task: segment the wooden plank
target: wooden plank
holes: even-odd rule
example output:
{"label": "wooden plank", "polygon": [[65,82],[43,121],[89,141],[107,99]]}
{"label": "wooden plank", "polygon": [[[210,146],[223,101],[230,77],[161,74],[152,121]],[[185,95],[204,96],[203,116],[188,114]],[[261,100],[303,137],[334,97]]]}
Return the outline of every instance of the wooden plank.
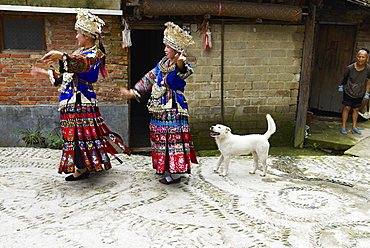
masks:
{"label": "wooden plank", "polygon": [[322,91],[320,92],[319,109],[321,110],[340,113],[343,107],[341,103],[342,99],[342,94],[337,91],[337,86],[341,83],[344,69],[354,58],[353,55],[353,47],[356,30],[356,26],[328,26],[328,31],[326,49],[325,55],[326,57],[322,72]]}
{"label": "wooden plank", "polygon": [[335,25],[325,24],[323,25],[319,25],[317,35],[320,39],[315,43],[317,44],[315,54],[312,77],[310,107],[316,109],[327,111],[340,113],[342,110],[341,99],[342,101],[342,94],[337,91],[337,87],[340,83],[342,79],[342,75],[345,67],[354,59],[353,54],[353,50],[356,34],[357,27],[352,25]]}
{"label": "wooden plank", "polygon": [[295,128],[294,147],[304,148],[303,147],[304,140],[305,136],[305,127],[307,111],[308,107],[310,84],[310,80],[312,59],[314,38],[314,32],[316,12],[316,6],[310,4],[311,11],[312,15],[307,18],[305,24],[305,32],[303,52],[302,65],[302,71],[299,90],[299,95],[297,111],[296,123]]}

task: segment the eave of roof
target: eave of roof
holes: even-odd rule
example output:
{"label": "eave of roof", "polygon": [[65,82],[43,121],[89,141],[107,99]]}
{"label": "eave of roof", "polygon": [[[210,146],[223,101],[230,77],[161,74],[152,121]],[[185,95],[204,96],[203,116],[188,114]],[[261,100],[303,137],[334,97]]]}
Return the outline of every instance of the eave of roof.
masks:
{"label": "eave of roof", "polygon": [[364,0],[348,0],[346,1],[362,6],[360,7],[370,8],[370,1]]}
{"label": "eave of roof", "polygon": [[[71,8],[51,7],[41,7],[31,6],[11,5],[0,5],[0,11],[13,11],[34,12],[55,13],[62,13],[75,14],[76,12],[76,8]],[[110,15],[121,16],[123,12],[122,11],[122,10],[99,9],[89,9],[92,14],[101,15]]]}

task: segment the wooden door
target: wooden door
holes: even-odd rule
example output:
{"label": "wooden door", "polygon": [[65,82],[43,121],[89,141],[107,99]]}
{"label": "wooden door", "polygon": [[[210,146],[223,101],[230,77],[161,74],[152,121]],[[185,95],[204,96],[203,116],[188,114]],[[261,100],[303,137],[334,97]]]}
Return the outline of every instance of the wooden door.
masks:
{"label": "wooden door", "polygon": [[340,84],[343,78],[343,74],[345,67],[351,63],[355,59],[354,52],[357,26],[351,25],[336,25],[320,24],[318,27],[313,64],[311,81],[310,102],[310,108],[319,110],[339,113],[342,112],[343,106],[341,103],[342,99],[342,93],[338,92],[337,88]]}

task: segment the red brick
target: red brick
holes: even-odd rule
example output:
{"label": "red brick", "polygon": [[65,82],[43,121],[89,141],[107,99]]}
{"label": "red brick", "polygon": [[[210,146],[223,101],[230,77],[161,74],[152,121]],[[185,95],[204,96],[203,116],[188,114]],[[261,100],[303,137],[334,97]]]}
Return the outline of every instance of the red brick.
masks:
{"label": "red brick", "polygon": [[18,84],[7,82],[3,83],[0,83],[0,87],[13,87],[17,85]]}
{"label": "red brick", "polygon": [[9,82],[13,82],[18,83],[23,82],[24,79],[17,78],[11,77],[13,78],[7,78],[6,81]]}
{"label": "red brick", "polygon": [[77,42],[73,40],[74,41],[68,40],[61,40],[56,42],[58,43],[56,44],[61,45],[69,45],[74,44]]}
{"label": "red brick", "polygon": [[34,77],[29,73],[23,73],[21,74],[19,73],[14,75],[17,77]]}
{"label": "red brick", "polygon": [[31,56],[28,54],[11,54],[11,57],[14,58],[28,58]]}
{"label": "red brick", "polygon": [[31,101],[18,101],[19,105],[35,105],[35,102]]}
{"label": "red brick", "polygon": [[9,78],[10,77],[14,77],[14,74],[8,73],[0,73],[0,74],[1,77],[5,77]]}
{"label": "red brick", "polygon": [[0,95],[3,96],[13,96],[17,94],[14,92],[0,92]]}
{"label": "red brick", "polygon": [[34,95],[34,93],[26,92],[20,92],[19,94],[18,92],[18,96],[30,96]]}
{"label": "red brick", "polygon": [[13,64],[12,67],[15,68],[32,68],[32,65],[27,63],[28,64]]}
{"label": "red brick", "polygon": [[24,71],[21,69],[15,69],[11,68],[5,69],[4,67],[3,72],[6,73],[18,73]]}

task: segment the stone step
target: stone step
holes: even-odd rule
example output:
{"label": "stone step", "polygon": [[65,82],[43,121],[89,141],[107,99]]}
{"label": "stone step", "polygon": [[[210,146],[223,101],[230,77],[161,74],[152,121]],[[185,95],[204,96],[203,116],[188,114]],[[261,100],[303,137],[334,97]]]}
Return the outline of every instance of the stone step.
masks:
{"label": "stone step", "polygon": [[[311,123],[309,127],[308,134],[309,134],[305,140],[305,147],[308,147],[321,149],[325,149],[342,150],[344,154],[344,152],[359,144],[358,148],[356,148],[356,153],[352,155],[361,154],[365,153],[357,150],[364,149],[368,151],[370,147],[370,141],[362,142],[362,141],[367,139],[370,135],[370,121],[360,121],[357,126],[361,130],[362,134],[360,135],[349,131],[351,128],[347,128],[349,134],[345,135],[340,133],[341,125],[341,117],[319,116],[313,115]],[[351,127],[351,119],[347,123],[347,127]],[[351,154],[350,150],[347,154]]]}

